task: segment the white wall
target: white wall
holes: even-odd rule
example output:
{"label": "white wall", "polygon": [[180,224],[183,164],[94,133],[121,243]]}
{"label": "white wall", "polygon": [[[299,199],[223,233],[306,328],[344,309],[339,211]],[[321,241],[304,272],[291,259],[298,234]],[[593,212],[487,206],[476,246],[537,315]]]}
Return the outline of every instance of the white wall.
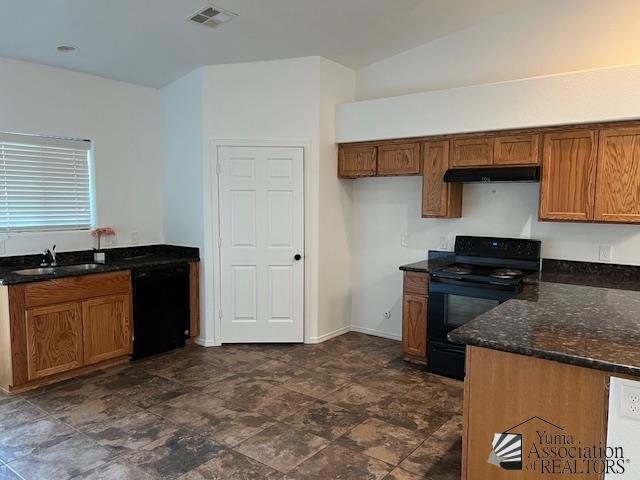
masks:
{"label": "white wall", "polygon": [[635,0],[541,0],[507,14],[489,18],[483,22],[459,32],[441,38],[364,68],[357,72],[357,99],[367,99],[524,78],[535,76],[640,62],[640,3]]}
{"label": "white wall", "polygon": [[319,325],[318,338],[323,339],[335,332],[343,331],[351,326],[351,303],[352,289],[351,258],[354,248],[349,236],[352,219],[352,184],[337,180],[337,146],[335,138],[335,105],[355,99],[355,76],[354,71],[320,57],[319,153],[318,189],[319,193],[319,223],[318,230],[319,260]]}
{"label": "white wall", "polygon": [[[89,139],[93,141],[94,173],[96,192],[96,218],[98,225],[112,226],[117,232],[117,245],[130,245],[132,232],[139,232],[141,244],[157,243],[163,241],[161,202],[160,119],[160,95],[156,90],[46,66],[0,58],[0,131]],[[38,253],[56,242],[58,251],[92,248],[94,241],[87,231],[19,234],[11,234],[5,241],[7,255]]]}
{"label": "white wall", "polygon": [[203,228],[202,166],[202,160],[204,156],[202,86],[202,70],[199,69],[165,87],[162,91],[163,198],[164,236],[166,242],[203,248]]}
{"label": "white wall", "polygon": [[[318,341],[349,323],[350,308],[347,227],[350,202],[345,193],[350,187],[341,185],[336,177],[336,155],[334,119],[336,102],[354,100],[355,72],[319,57],[309,57],[296,59],[203,67],[199,72],[190,75],[163,89],[165,125],[164,131],[171,153],[165,157],[166,169],[165,183],[168,187],[164,202],[173,205],[166,210],[165,231],[167,238],[180,243],[186,242],[203,248],[205,260],[202,285],[204,302],[201,344],[215,344],[217,334],[214,330],[214,277],[210,267],[217,260],[216,249],[203,227],[209,220],[214,199],[206,196],[208,179],[203,173],[211,157],[211,142],[216,140],[298,142],[306,145],[305,158],[306,180],[306,198],[311,207],[305,220],[310,225],[306,266],[312,276],[307,278],[312,294],[306,299],[310,310],[310,328],[304,333],[307,341]],[[180,155],[180,150],[185,143],[189,143],[188,154]],[[198,97],[202,108],[198,112]]]}

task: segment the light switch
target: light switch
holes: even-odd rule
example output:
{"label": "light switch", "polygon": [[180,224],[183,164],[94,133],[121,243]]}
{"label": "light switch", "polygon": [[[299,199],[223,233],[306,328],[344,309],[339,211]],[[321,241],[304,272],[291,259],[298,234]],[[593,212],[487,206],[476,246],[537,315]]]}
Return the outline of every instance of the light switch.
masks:
{"label": "light switch", "polygon": [[131,245],[138,245],[140,242],[140,234],[138,231],[134,231],[132,232],[131,233]]}

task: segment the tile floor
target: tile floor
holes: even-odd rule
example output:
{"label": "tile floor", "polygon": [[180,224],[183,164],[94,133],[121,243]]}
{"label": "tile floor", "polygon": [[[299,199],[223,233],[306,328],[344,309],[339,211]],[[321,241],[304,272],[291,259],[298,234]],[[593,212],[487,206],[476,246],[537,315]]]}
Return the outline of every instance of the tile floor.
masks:
{"label": "tile floor", "polygon": [[229,346],[208,349],[192,347],[15,397],[0,396],[0,480],[19,478],[57,480],[69,478],[134,480],[157,479],[246,479],[318,480],[339,479],[453,480],[460,479],[462,384],[413,369],[402,363],[398,342],[351,332],[319,345],[273,345]]}

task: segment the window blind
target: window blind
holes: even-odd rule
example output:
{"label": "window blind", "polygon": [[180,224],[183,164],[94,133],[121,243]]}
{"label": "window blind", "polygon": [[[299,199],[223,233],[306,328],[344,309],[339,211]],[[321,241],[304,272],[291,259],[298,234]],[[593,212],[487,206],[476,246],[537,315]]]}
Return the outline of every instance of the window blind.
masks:
{"label": "window blind", "polygon": [[18,134],[0,133],[0,232],[87,229],[91,228],[92,219],[91,206],[91,185],[89,167],[90,141],[72,140]]}

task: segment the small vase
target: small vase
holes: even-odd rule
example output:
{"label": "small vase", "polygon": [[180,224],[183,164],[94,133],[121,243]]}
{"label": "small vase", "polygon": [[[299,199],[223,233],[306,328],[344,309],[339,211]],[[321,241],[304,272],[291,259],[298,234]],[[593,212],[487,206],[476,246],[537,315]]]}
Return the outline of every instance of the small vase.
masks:
{"label": "small vase", "polygon": [[95,252],[94,253],[94,262],[99,263],[105,263],[106,257],[105,252],[97,251]]}

